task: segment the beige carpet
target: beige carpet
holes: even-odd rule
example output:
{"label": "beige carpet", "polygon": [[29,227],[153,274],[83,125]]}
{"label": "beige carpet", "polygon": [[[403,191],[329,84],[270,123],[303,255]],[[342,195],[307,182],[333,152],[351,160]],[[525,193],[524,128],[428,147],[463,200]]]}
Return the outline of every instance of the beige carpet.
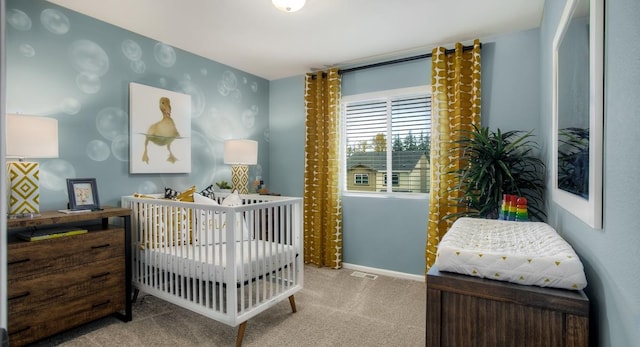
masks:
{"label": "beige carpet", "polygon": [[[305,266],[305,278],[304,289],[296,294],[297,313],[291,314],[290,303],[286,300],[248,321],[242,346],[425,346],[425,314],[426,306],[425,283],[382,276],[372,279],[352,276],[353,270],[335,270]],[[127,323],[108,317],[40,342],[37,346],[234,346],[237,329],[214,321],[151,296],[145,296],[133,304],[133,320]]]}

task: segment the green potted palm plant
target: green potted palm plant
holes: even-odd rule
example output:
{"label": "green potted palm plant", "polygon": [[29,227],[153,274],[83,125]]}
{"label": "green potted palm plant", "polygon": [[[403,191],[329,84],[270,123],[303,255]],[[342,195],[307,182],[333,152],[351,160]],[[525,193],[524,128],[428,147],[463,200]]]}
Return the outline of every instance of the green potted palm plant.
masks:
{"label": "green potted palm plant", "polygon": [[533,155],[538,146],[531,138],[534,132],[512,131],[503,132],[499,129],[495,132],[485,127],[478,128],[474,126],[474,131],[465,131],[462,135],[460,140],[456,141],[453,150],[460,151],[465,165],[459,169],[452,172],[458,178],[458,185],[455,189],[459,190],[460,194],[454,203],[461,208],[459,212],[447,216],[447,218],[465,216],[487,218],[497,218],[504,194],[510,194],[527,197],[528,203],[529,219],[543,221],[546,217],[543,209],[544,203],[544,174],[545,166],[541,159]]}

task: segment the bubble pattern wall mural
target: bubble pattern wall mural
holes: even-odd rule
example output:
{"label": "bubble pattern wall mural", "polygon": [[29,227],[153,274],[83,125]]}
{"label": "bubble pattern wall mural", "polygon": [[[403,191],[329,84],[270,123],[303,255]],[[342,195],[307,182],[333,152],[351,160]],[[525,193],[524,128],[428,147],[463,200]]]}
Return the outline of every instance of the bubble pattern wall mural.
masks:
{"label": "bubble pattern wall mural", "polygon": [[122,42],[121,46],[121,50],[124,56],[130,61],[129,65],[132,71],[138,74],[143,74],[146,70],[146,65],[142,58],[142,49],[138,43],[130,39],[127,39]]}
{"label": "bubble pattern wall mural", "polygon": [[77,114],[80,110],[81,109],[81,105],[78,99],[71,97],[66,97],[68,98],[64,98],[60,103],[60,106],[61,112],[65,113],[69,115],[73,115]]}
{"label": "bubble pattern wall mural", "polygon": [[61,35],[66,34],[70,29],[70,23],[68,18],[61,12],[57,10],[48,8],[42,11],[40,16],[40,20],[44,28],[45,28],[50,32],[54,34]]}
{"label": "bubble pattern wall mural", "polygon": [[[223,163],[222,146],[225,139],[248,138],[260,141],[258,163],[250,168],[250,177],[261,176],[264,180],[268,165],[268,103],[268,81],[250,74],[178,49],[167,43],[154,40],[69,10],[43,0],[24,1],[7,0],[6,7],[7,36],[6,41],[7,70],[12,72],[7,77],[7,112],[47,116],[59,119],[59,159],[40,159],[41,205],[45,210],[63,208],[67,203],[66,178],[96,178],[101,202],[110,205],[119,205],[120,196],[138,192],[147,194],[161,192],[166,186],[180,190],[195,184],[199,190],[220,180],[230,180],[230,168]],[[129,109],[128,86],[130,81],[189,95],[191,99],[191,149],[192,171],[188,174],[129,174]]]}
{"label": "bubble pattern wall mural", "polygon": [[95,139],[89,142],[86,147],[86,152],[89,159],[96,161],[103,161],[109,158],[110,154],[110,146],[104,141]]}
{"label": "bubble pattern wall mural", "polygon": [[162,43],[157,43],[154,47],[154,56],[156,60],[161,66],[169,68],[173,66],[176,62],[176,55],[175,51],[172,47]]}
{"label": "bubble pattern wall mural", "polygon": [[187,75],[178,83],[176,91],[186,94],[191,95],[191,117],[196,118],[200,117],[203,111],[206,104],[205,93],[196,83],[192,81],[190,76]]}
{"label": "bubble pattern wall mural", "polygon": [[17,30],[24,31],[30,30],[32,26],[32,22],[30,17],[24,12],[20,10],[16,9],[8,9],[6,13],[6,22],[13,28]]}
{"label": "bubble pattern wall mural", "polygon": [[119,135],[128,135],[128,113],[117,107],[105,107],[98,112],[96,118],[96,127],[101,136],[102,136],[106,139],[111,140],[115,139]]}
{"label": "bubble pattern wall mural", "polygon": [[24,43],[20,45],[19,50],[22,54],[23,56],[27,57],[31,57],[35,56],[35,49],[30,45],[26,43]]}

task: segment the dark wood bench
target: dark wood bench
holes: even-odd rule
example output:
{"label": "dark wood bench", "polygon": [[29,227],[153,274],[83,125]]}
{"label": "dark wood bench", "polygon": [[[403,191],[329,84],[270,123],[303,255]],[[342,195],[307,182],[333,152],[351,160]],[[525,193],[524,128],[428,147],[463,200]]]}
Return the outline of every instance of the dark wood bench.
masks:
{"label": "dark wood bench", "polygon": [[589,300],[582,290],[578,291],[522,285],[447,272],[440,272],[434,265],[427,274],[426,345],[431,347],[440,346],[589,346]]}

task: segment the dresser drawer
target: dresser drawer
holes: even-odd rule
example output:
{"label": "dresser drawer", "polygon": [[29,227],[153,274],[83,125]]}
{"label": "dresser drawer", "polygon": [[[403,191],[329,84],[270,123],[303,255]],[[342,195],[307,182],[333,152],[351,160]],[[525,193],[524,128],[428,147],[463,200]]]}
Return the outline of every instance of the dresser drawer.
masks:
{"label": "dresser drawer", "polygon": [[82,324],[108,315],[123,309],[125,305],[125,297],[121,289],[116,289],[69,301],[60,301],[50,307],[28,310],[12,315],[9,320],[8,332],[11,346],[20,346],[63,331]]}
{"label": "dresser drawer", "polygon": [[7,268],[9,281],[22,277],[34,275],[40,273],[47,273],[58,270],[63,270],[90,262],[124,256],[124,229],[114,227],[108,230],[98,231],[90,231],[89,233],[59,238],[30,242],[21,242],[9,243],[7,254]]}
{"label": "dresser drawer", "polygon": [[108,259],[90,263],[84,265],[39,275],[28,276],[8,281],[8,310],[10,314],[42,306],[53,305],[57,302],[88,295],[107,290],[116,291],[124,295],[125,277],[125,257],[121,257]]}

